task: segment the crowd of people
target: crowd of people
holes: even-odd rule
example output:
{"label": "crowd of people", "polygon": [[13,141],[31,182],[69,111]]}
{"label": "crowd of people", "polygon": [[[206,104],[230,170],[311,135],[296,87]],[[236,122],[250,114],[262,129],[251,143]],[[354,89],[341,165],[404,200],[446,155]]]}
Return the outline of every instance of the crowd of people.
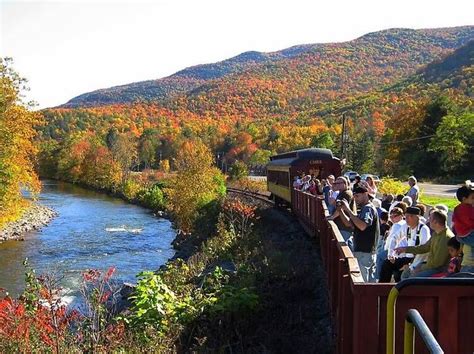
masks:
{"label": "crowd of people", "polygon": [[366,282],[389,282],[414,277],[445,277],[460,272],[474,273],[474,183],[468,181],[456,191],[456,196],[460,203],[454,210],[451,225],[448,221],[448,207],[442,204],[436,205],[427,212],[426,206],[419,202],[420,191],[415,177],[411,176],[408,180],[407,194],[401,195],[384,195],[378,198],[376,182],[369,176],[364,180],[356,177],[353,183],[343,176],[336,177],[332,176],[320,181],[313,176],[308,175],[296,178],[292,187],[323,198],[330,214],[328,218],[336,223],[343,237],[357,259],[362,276]]}

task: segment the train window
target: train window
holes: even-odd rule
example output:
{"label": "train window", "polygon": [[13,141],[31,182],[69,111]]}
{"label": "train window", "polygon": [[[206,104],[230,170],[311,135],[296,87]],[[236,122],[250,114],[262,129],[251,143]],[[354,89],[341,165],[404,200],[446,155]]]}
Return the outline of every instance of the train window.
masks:
{"label": "train window", "polygon": [[288,172],[282,171],[268,171],[267,174],[268,181],[275,184],[287,187],[289,187],[289,179]]}

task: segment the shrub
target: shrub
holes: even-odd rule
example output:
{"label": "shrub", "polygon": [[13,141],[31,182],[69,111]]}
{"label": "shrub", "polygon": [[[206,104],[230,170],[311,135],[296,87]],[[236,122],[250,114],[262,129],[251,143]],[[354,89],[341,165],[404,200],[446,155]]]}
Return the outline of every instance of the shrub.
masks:
{"label": "shrub", "polygon": [[142,190],[142,186],[137,182],[131,179],[127,179],[123,184],[122,189],[122,193],[125,198],[130,201],[136,200],[140,191]]}
{"label": "shrub", "polygon": [[138,273],[139,280],[134,294],[130,299],[133,301],[132,314],[123,320],[130,325],[132,329],[138,333],[142,340],[148,340],[154,333],[159,337],[163,337],[169,334],[171,328],[186,320],[190,312],[193,312],[195,308],[191,304],[191,299],[189,296],[179,297],[173,292],[163,280],[162,275],[149,271]]}
{"label": "shrub", "polygon": [[392,195],[404,194],[408,191],[408,186],[402,182],[397,179],[389,177],[384,177],[379,184],[378,188],[378,192],[384,194],[394,194]]}
{"label": "shrub", "polygon": [[249,174],[247,166],[244,162],[240,161],[236,161],[231,167],[229,171],[229,176],[234,180],[239,180],[244,178],[248,176]]}
{"label": "shrub", "polygon": [[98,352],[105,351],[106,347],[110,349],[110,345],[120,339],[120,333],[123,333],[123,323],[113,323],[113,317],[110,308],[116,304],[116,298],[120,289],[112,287],[112,278],[115,272],[115,267],[110,267],[105,273],[95,269],[86,270],[82,275],[82,280],[80,292],[84,300],[84,305],[81,312],[81,320],[78,324],[78,343],[85,352]]}
{"label": "shrub", "polygon": [[158,210],[163,210],[165,207],[165,200],[163,192],[158,184],[155,184],[154,186],[148,189],[140,191],[138,195],[139,201],[145,206],[155,211]]}
{"label": "shrub", "polygon": [[67,340],[70,339],[69,328],[71,322],[77,318],[77,312],[67,310],[61,299],[61,289],[58,285],[58,279],[53,273],[36,277],[34,270],[29,266],[26,259],[24,263],[26,270],[25,277],[26,289],[19,299],[13,299],[8,296],[0,298],[0,352],[64,352],[67,347]]}
{"label": "shrub", "polygon": [[259,302],[259,296],[253,291],[255,290],[245,287],[241,287],[230,284],[230,276],[220,267],[216,267],[212,273],[207,277],[204,286],[208,301],[207,309],[210,314],[229,313],[240,313],[252,311],[256,308]]}

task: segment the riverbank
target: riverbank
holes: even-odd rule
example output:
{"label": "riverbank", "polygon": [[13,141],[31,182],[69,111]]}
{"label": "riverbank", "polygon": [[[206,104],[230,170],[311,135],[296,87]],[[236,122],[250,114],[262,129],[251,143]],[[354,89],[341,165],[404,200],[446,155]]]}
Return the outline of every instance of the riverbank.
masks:
{"label": "riverbank", "polygon": [[58,213],[52,209],[43,205],[34,202],[22,215],[19,220],[12,222],[6,224],[0,232],[0,243],[9,240],[22,240],[25,234],[31,231],[38,231],[49,223],[52,219],[58,215]]}

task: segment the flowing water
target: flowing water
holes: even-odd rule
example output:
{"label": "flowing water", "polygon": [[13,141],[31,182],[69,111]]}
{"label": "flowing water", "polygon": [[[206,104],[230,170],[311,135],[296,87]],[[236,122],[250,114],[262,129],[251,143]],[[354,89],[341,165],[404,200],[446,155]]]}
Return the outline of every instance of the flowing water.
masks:
{"label": "flowing water", "polygon": [[122,282],[135,282],[137,273],[144,270],[156,270],[174,254],[171,242],[176,235],[169,220],[155,217],[147,210],[138,206],[128,204],[120,199],[85,189],[66,183],[54,181],[43,181],[43,189],[40,195],[40,202],[56,210],[60,214],[39,232],[33,232],[25,236],[25,242],[11,241],[0,243],[0,288],[6,288],[11,295],[18,295],[24,288],[24,277],[25,269],[22,263],[26,257],[37,274],[54,272],[62,277],[61,286],[69,291],[69,296],[74,298],[80,286],[81,274],[88,269],[106,270],[110,267],[116,267],[115,280]]}

